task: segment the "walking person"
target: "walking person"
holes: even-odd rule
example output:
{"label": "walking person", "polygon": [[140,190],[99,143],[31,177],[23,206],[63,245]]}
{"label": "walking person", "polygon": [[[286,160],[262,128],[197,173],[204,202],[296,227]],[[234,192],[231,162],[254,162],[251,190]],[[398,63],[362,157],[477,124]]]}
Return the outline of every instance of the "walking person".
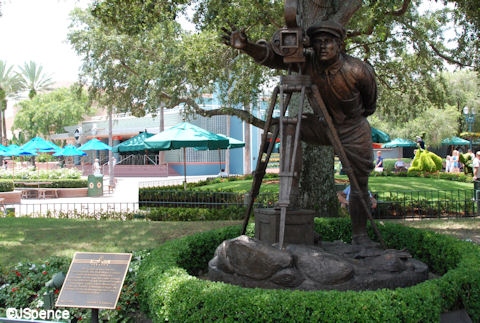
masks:
{"label": "walking person", "polygon": [[480,151],[477,151],[476,154],[475,158],[474,158],[472,163],[473,171],[473,180],[477,180],[480,175],[479,171],[480,165]]}

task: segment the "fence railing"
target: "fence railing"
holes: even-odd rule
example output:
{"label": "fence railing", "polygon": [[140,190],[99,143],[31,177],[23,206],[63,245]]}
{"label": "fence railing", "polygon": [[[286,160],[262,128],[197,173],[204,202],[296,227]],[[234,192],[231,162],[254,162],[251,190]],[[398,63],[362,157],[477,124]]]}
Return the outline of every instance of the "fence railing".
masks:
{"label": "fence railing", "polygon": [[121,155],[121,157],[117,162],[117,164],[126,165],[158,165],[160,160],[158,154],[132,154],[130,155]]}
{"label": "fence railing", "polygon": [[48,203],[4,204],[4,215],[11,216],[22,217],[20,216],[39,217],[68,218],[86,218],[110,217],[122,219],[120,214],[136,212],[139,210],[139,202],[109,202],[87,203],[61,203]]}
{"label": "fence railing", "polygon": [[[5,204],[5,215],[26,216],[74,218],[122,218],[122,213],[138,213],[141,208],[156,207],[216,208],[235,206],[245,206],[249,198],[248,194],[231,192],[183,191],[150,190],[150,194],[140,194],[141,198],[139,202],[127,202],[59,203],[55,202],[49,203],[37,203]],[[379,219],[392,218],[400,219],[407,218],[471,217],[480,215],[480,192],[472,190],[415,191],[401,192],[379,192],[374,194],[377,199],[377,207],[374,211],[374,217]],[[255,207],[269,208],[274,206],[278,199],[278,193],[260,193],[256,200]]]}
{"label": "fence railing", "polygon": [[[379,192],[374,194],[377,200],[377,208],[373,211],[375,218],[397,218],[420,217],[467,217],[480,215],[480,196],[476,197],[473,189],[468,190],[411,191],[397,191]],[[243,206],[248,202],[248,194],[230,192],[176,191],[147,189],[140,193],[139,207],[158,207],[217,208],[229,206]],[[257,197],[255,207],[274,207],[279,195],[275,193],[262,193]]]}
{"label": "fence railing", "polygon": [[377,201],[377,209],[373,211],[376,218],[430,218],[453,217],[470,217],[479,215],[480,205],[479,192],[471,189],[465,190],[447,190],[425,191],[399,191],[379,192],[375,194]]}

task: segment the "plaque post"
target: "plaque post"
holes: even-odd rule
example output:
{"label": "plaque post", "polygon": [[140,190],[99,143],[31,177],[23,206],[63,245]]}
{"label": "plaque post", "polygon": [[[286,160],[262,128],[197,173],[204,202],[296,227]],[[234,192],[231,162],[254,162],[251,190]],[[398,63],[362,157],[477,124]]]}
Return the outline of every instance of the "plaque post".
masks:
{"label": "plaque post", "polygon": [[99,321],[99,309],[95,308],[92,308],[91,315],[91,322],[94,323],[98,323]]}

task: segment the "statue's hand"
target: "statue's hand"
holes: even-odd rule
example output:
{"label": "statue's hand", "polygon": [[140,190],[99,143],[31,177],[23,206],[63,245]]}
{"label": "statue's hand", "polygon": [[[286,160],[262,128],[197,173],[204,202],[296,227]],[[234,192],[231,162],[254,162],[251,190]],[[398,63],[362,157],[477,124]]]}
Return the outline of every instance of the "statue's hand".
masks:
{"label": "statue's hand", "polygon": [[230,24],[230,26],[231,30],[229,30],[224,27],[222,27],[223,34],[222,37],[223,43],[234,48],[239,49],[244,49],[247,45],[247,41],[248,43],[247,37],[245,33],[245,29],[237,30],[237,29],[234,25]]}

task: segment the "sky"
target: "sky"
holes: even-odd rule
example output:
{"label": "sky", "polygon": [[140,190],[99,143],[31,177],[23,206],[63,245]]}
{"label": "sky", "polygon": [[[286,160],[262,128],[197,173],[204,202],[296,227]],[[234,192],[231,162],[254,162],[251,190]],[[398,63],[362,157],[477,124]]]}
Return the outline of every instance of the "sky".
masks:
{"label": "sky", "polygon": [[84,7],[91,1],[83,0],[3,0],[1,9],[2,13],[0,20],[0,37],[1,41],[0,52],[0,60],[6,61],[10,65],[23,65],[24,62],[33,61],[43,66],[43,70],[46,74],[51,75],[53,80],[60,83],[72,83],[76,81],[81,61],[66,41],[69,22],[69,12],[76,6]]}
{"label": "sky", "polygon": [[[1,41],[0,52],[0,60],[6,61],[10,65],[23,65],[24,62],[33,61],[43,66],[43,71],[52,76],[53,81],[63,84],[76,82],[81,60],[66,41],[69,22],[69,12],[76,6],[84,7],[93,0],[2,0],[2,17],[0,17],[0,37]],[[183,19],[182,26],[189,25]],[[429,4],[435,6],[435,1]],[[194,29],[190,25],[188,29]]]}

